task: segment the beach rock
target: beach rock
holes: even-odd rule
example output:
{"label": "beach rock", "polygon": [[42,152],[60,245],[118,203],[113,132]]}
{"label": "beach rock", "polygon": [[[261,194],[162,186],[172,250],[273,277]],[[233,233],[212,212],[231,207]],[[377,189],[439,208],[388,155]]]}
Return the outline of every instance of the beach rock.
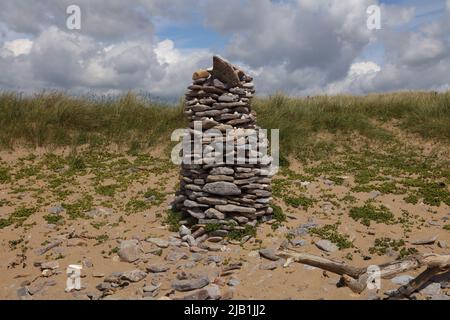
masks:
{"label": "beach rock", "polygon": [[209,208],[209,209],[205,211],[205,215],[207,218],[218,219],[220,220],[225,219],[225,214],[216,209],[212,208]]}
{"label": "beach rock", "polygon": [[259,251],[259,255],[269,260],[276,261],[280,259],[280,257],[278,257],[273,249],[260,249]]}
{"label": "beach rock", "polygon": [[269,263],[261,264],[259,268],[262,270],[275,270],[278,266],[279,264],[276,262],[273,262]]}
{"label": "beach rock", "polygon": [[441,287],[440,283],[436,283],[438,282],[434,283],[431,283],[426,286],[422,289],[420,291],[421,294],[429,296],[433,296],[440,295],[441,293]]}
{"label": "beach rock", "polygon": [[414,277],[409,275],[399,275],[401,276],[397,276],[391,279],[391,282],[395,284],[403,286],[404,285],[408,284]]}
{"label": "beach rock", "polygon": [[256,209],[254,208],[240,206],[229,204],[227,205],[219,205],[215,206],[216,209],[224,213],[246,213],[251,214],[256,212]]}
{"label": "beach rock", "polygon": [[143,271],[139,270],[135,270],[124,272],[122,273],[121,278],[122,280],[126,280],[132,282],[138,282],[144,279],[147,275],[147,273]]}
{"label": "beach rock", "polygon": [[211,175],[232,175],[234,174],[234,170],[232,168],[224,167],[215,167],[217,168],[213,168],[210,172]]}
{"label": "beach rock", "polygon": [[129,262],[133,262],[139,259],[141,255],[141,250],[139,246],[139,241],[135,240],[123,240],[120,244],[118,255],[122,261]]}
{"label": "beach rock", "polygon": [[411,241],[411,244],[416,245],[421,245],[432,244],[437,240],[438,236],[437,235],[432,237],[423,239],[418,239]]}
{"label": "beach rock", "polygon": [[173,250],[174,251],[170,251],[165,258],[165,260],[173,262],[176,262],[182,259],[187,259],[188,257],[188,256],[185,252],[181,251],[177,251]]}
{"label": "beach rock", "polygon": [[168,248],[169,246],[169,242],[166,240],[159,238],[149,238],[145,241],[151,243],[161,248]]}
{"label": "beach rock", "polygon": [[234,183],[226,182],[212,182],[214,183],[209,183],[204,185],[203,190],[204,191],[212,194],[224,196],[240,195],[241,194],[241,190]]}
{"label": "beach rock", "polygon": [[163,273],[169,270],[170,268],[169,266],[163,265],[150,265],[146,268],[148,272],[155,273]]}
{"label": "beach rock", "polygon": [[183,292],[187,291],[191,291],[197,289],[203,288],[209,284],[209,280],[207,276],[203,275],[198,275],[200,276],[194,276],[189,279],[175,280],[172,282],[171,287],[177,291]]}
{"label": "beach rock", "polygon": [[49,213],[56,215],[58,215],[64,212],[65,210],[61,205],[57,205],[57,206],[52,207],[49,209]]}
{"label": "beach rock", "polygon": [[319,240],[315,242],[315,245],[320,249],[327,252],[334,252],[338,250],[339,250],[339,248],[329,240]]}
{"label": "beach rock", "polygon": [[192,80],[196,80],[204,78],[208,78],[210,75],[210,73],[206,70],[197,70],[197,71],[193,73]]}
{"label": "beach rock", "polygon": [[181,225],[179,229],[179,233],[180,237],[183,237],[187,235],[191,235],[191,230],[185,226],[183,225]]}
{"label": "beach rock", "polygon": [[229,62],[218,56],[213,56],[213,69],[212,71],[213,77],[219,80],[228,87],[235,87],[239,85],[240,81],[238,76],[233,67]]}

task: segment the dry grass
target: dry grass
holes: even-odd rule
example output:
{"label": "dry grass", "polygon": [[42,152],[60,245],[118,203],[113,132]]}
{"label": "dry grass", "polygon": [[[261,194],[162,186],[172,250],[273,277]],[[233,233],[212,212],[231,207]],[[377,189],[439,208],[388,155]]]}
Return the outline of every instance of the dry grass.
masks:
{"label": "dry grass", "polygon": [[[354,133],[367,138],[382,141],[389,141],[392,137],[390,133],[375,125],[373,120],[385,122],[395,119],[407,131],[419,134],[424,137],[446,141],[450,140],[450,93],[420,92],[404,92],[406,93],[376,94],[364,96],[321,96],[309,98],[296,98],[279,95],[255,99],[253,105],[258,115],[258,122],[261,127],[269,129],[276,128],[280,129],[280,143],[284,155],[303,156],[311,157],[326,154],[336,147],[336,138],[347,137]],[[69,145],[115,143],[131,146],[148,146],[163,141],[169,141],[173,129],[186,127],[186,120],[182,113],[182,101],[177,105],[171,105],[145,101],[130,93],[116,99],[84,97],[71,97],[58,92],[40,94],[33,96],[25,96],[15,93],[0,93],[0,146],[10,148],[17,144],[32,146],[55,145],[60,146]],[[334,138],[330,141],[318,138],[322,133],[330,133]]]}

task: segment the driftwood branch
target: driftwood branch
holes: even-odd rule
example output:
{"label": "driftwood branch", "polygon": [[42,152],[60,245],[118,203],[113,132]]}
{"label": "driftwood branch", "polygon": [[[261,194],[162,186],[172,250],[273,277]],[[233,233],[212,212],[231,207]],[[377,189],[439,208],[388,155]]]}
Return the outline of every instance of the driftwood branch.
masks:
{"label": "driftwood branch", "polygon": [[[380,272],[380,277],[384,279],[389,279],[400,273],[426,266],[428,268],[407,284],[401,287],[389,297],[394,298],[407,297],[420,288],[431,278],[435,275],[450,268],[450,255],[424,254],[426,255],[417,255],[411,256],[399,261],[390,262],[379,266]],[[353,291],[357,293],[362,293],[366,288],[371,275],[369,271],[369,267],[356,267],[340,262],[315,255],[288,250],[278,251],[276,255],[287,259],[286,266],[293,262],[301,263],[316,267],[336,274],[341,275],[341,284],[347,286]]]}

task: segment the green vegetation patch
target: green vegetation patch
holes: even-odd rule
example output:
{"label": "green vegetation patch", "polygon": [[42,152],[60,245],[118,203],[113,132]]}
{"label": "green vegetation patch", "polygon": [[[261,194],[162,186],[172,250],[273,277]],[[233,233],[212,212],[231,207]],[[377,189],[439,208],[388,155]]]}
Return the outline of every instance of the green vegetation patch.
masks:
{"label": "green vegetation patch", "polygon": [[43,217],[45,221],[50,224],[61,224],[63,222],[64,218],[62,216],[53,214],[48,214],[50,215],[46,215]]}
{"label": "green vegetation patch", "polygon": [[245,236],[249,236],[256,237],[256,228],[252,226],[246,225],[244,229],[234,229],[229,232],[227,236],[230,240],[241,241]]}
{"label": "green vegetation patch", "polygon": [[137,199],[132,199],[128,201],[125,207],[125,211],[129,214],[135,213],[137,212],[141,212],[149,208],[150,208],[150,204],[146,201],[141,200]]}
{"label": "green vegetation patch", "polygon": [[392,223],[394,219],[394,215],[389,209],[382,205],[378,207],[374,206],[374,205],[370,203],[365,205],[362,207],[355,207],[351,208],[349,216],[356,221],[360,221],[363,225],[370,226],[371,222],[373,221],[377,223],[383,223],[388,224]]}
{"label": "green vegetation patch", "polygon": [[272,204],[271,206],[273,210],[272,216],[275,221],[271,226],[273,230],[275,230],[280,227],[282,223],[286,221],[287,218],[283,211],[281,207],[275,204]]}
{"label": "green vegetation patch", "polygon": [[93,198],[91,195],[85,194],[82,198],[70,204],[68,203],[63,203],[62,205],[66,210],[67,214],[70,219],[87,218],[86,217],[85,213],[91,210],[92,210],[93,204]]}
{"label": "green vegetation patch", "polygon": [[0,229],[2,229],[9,226],[13,224],[16,224],[16,226],[21,226],[24,222],[26,220],[33,214],[37,211],[37,208],[32,208],[20,207],[15,210],[7,219],[0,219]]}
{"label": "green vegetation patch", "polygon": [[157,190],[153,188],[149,188],[144,194],[144,197],[147,199],[151,199],[151,203],[156,205],[160,205],[165,199],[166,198],[166,194]]}
{"label": "green vegetation patch", "polygon": [[10,181],[11,175],[10,177],[9,171],[6,167],[0,166],[0,183],[5,183]]}
{"label": "green vegetation patch", "polygon": [[389,250],[392,250],[399,253],[397,259],[402,259],[406,257],[418,253],[417,249],[413,248],[405,248],[405,242],[403,239],[397,240],[386,237],[384,238],[379,238],[375,239],[373,247],[369,248],[369,252],[372,254],[376,254],[380,256],[387,254]]}
{"label": "green vegetation patch", "polygon": [[301,207],[305,210],[314,205],[314,199],[304,196],[297,196],[293,197],[287,197],[284,199],[286,204],[296,208]]}
{"label": "green vegetation patch", "polygon": [[97,186],[96,188],[96,192],[101,195],[106,196],[112,197],[115,195],[116,191],[119,186],[116,184],[113,184],[109,185],[105,185]]}
{"label": "green vegetation patch", "polygon": [[344,249],[353,247],[353,243],[349,239],[349,235],[339,233],[338,230],[339,223],[331,225],[326,225],[322,227],[311,228],[309,231],[310,234],[319,236],[322,239],[328,240],[337,245],[339,249]]}
{"label": "green vegetation patch", "polygon": [[178,212],[173,210],[169,210],[167,213],[164,223],[168,225],[169,227],[169,231],[174,232],[178,232],[179,229],[181,225],[180,224],[181,219],[182,221],[183,215],[181,212]]}

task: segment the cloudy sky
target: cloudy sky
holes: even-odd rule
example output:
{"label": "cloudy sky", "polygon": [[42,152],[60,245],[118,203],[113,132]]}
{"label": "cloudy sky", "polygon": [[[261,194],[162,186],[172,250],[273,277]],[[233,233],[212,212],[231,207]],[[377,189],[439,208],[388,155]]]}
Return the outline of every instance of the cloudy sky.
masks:
{"label": "cloudy sky", "polygon": [[[83,92],[116,93],[131,90],[147,92],[155,96],[171,98],[180,96],[190,81],[193,71],[211,66],[213,54],[220,54],[254,75],[257,92],[264,95],[280,91],[293,95],[300,95],[378,92],[404,90],[450,90],[450,0],[183,0],[0,0],[0,89],[30,92],[46,89],[60,89],[78,93]],[[66,23],[68,16],[66,10],[69,5],[78,5],[81,10],[81,30],[69,30]],[[371,4],[381,7],[381,29],[369,30],[367,9]]]}

